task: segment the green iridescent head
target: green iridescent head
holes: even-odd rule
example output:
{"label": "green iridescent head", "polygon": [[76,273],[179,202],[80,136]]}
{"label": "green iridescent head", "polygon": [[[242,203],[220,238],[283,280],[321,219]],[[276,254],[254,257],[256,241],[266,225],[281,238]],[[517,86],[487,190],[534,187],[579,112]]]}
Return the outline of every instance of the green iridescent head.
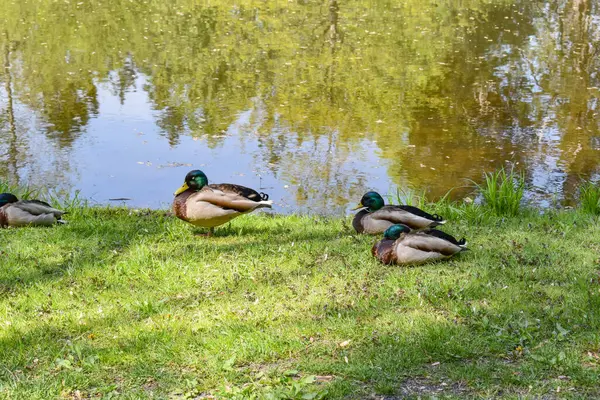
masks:
{"label": "green iridescent head", "polygon": [[384,237],[385,239],[396,240],[399,238],[402,233],[408,233],[412,230],[407,226],[402,224],[397,224],[389,227],[384,233]]}
{"label": "green iridescent head", "polygon": [[177,195],[189,189],[196,191],[198,191],[208,184],[208,179],[206,175],[200,170],[192,170],[186,175],[185,179],[185,183],[173,194]]}
{"label": "green iridescent head", "polygon": [[354,210],[366,207],[369,212],[377,211],[383,207],[385,203],[383,198],[377,192],[371,191],[363,195],[360,202],[357,207],[354,208]]}
{"label": "green iridescent head", "polygon": [[5,205],[6,204],[13,203],[18,201],[18,198],[12,194],[10,193],[4,193],[0,194],[0,207]]}

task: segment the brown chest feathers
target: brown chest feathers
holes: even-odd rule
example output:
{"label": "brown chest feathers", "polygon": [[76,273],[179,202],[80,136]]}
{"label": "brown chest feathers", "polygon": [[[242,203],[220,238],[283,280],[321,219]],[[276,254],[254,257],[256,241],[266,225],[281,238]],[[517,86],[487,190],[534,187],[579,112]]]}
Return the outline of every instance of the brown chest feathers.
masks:
{"label": "brown chest feathers", "polygon": [[5,210],[6,206],[2,206],[1,208],[0,206],[0,228],[4,228],[8,227],[8,218]]}
{"label": "brown chest feathers", "polygon": [[387,239],[382,239],[374,244],[372,248],[372,255],[386,265],[390,264],[394,262],[394,253],[393,249],[395,240]]}
{"label": "brown chest feathers", "polygon": [[175,197],[172,205],[174,214],[179,218],[185,221],[188,221],[187,214],[187,203],[186,205],[187,200],[191,194],[195,193],[192,189],[188,189]]}
{"label": "brown chest feathers", "polygon": [[362,220],[367,214],[368,216],[368,211],[364,209],[357,213],[353,219],[352,224],[354,228],[357,233],[362,233],[364,232],[364,228],[362,224]]}

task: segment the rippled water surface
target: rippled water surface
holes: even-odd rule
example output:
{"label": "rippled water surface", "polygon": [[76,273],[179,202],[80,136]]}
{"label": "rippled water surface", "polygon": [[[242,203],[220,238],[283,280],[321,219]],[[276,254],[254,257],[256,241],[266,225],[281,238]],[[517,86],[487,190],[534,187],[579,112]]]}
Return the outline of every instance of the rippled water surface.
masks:
{"label": "rippled water surface", "polygon": [[[534,198],[570,201],[581,179],[597,179],[600,168],[599,104],[600,68],[600,4],[592,0],[551,1],[511,0],[297,1],[127,0],[5,0],[0,11],[0,180],[73,192],[101,203],[124,196],[132,206],[166,207],[189,169],[202,168],[212,182],[242,183],[270,194],[282,212],[301,211],[341,213],[369,188],[388,193],[399,187],[426,191],[431,199],[443,195],[451,188],[464,185],[466,179],[481,181],[482,173],[510,164],[524,171]],[[467,193],[461,189],[452,192],[457,196]]]}

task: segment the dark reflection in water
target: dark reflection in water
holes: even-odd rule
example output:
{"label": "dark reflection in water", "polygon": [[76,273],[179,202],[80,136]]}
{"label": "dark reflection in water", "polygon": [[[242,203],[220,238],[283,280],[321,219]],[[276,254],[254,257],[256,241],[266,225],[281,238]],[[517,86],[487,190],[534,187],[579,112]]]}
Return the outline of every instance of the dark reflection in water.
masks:
{"label": "dark reflection in water", "polygon": [[13,182],[71,191],[82,189],[82,195],[104,203],[111,197],[132,197],[131,205],[157,207],[168,203],[189,168],[203,168],[211,180],[244,183],[270,193],[282,209],[338,213],[370,187],[385,193],[396,186],[426,190],[432,199],[469,180],[481,181],[482,173],[511,163],[523,170],[537,198],[570,201],[580,180],[599,178],[600,5],[593,0],[547,1],[422,0],[390,1],[255,1],[177,0],[172,2],[115,0],[108,2],[91,1],[13,0],[0,9],[2,66],[0,70],[0,178]]}

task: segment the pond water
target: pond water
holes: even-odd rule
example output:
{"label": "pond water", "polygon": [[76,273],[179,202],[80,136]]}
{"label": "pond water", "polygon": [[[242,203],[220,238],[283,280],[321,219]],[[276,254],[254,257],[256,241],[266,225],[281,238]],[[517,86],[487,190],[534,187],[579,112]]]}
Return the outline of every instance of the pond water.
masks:
{"label": "pond water", "polygon": [[548,201],[570,202],[581,179],[598,179],[600,168],[600,4],[592,0],[402,0],[288,0],[240,0],[225,2],[218,0],[4,0],[0,14],[0,180],[74,193],[103,204],[122,197],[131,206],[167,207],[188,170],[200,167],[212,182],[242,183],[270,194],[280,212],[344,213],[368,188],[391,194],[396,188],[422,190],[433,200],[454,187],[453,196],[464,196],[466,180],[481,181],[483,172],[511,165],[525,173],[532,198]]}

